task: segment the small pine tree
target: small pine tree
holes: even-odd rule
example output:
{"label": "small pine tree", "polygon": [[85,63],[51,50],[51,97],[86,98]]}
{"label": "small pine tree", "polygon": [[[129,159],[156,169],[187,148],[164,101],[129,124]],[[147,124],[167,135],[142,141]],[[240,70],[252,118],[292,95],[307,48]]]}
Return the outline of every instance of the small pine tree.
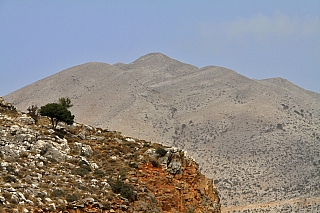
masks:
{"label": "small pine tree", "polygon": [[61,97],[60,99],[59,97],[58,103],[63,106],[67,108],[69,108],[73,106],[71,103],[71,102],[70,98],[66,97]]}
{"label": "small pine tree", "polygon": [[32,105],[31,107],[29,106],[27,110],[28,110],[28,113],[27,114],[33,118],[35,122],[35,124],[37,124],[39,119],[38,106],[36,105]]}

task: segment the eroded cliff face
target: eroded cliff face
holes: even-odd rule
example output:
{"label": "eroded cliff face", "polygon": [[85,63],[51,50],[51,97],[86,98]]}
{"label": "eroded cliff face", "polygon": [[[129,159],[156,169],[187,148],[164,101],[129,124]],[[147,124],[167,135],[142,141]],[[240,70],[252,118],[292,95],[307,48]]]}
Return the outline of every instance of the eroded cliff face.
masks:
{"label": "eroded cliff face", "polygon": [[[189,158],[182,155],[180,151],[173,152],[171,148],[169,152],[165,157],[159,158],[162,165],[158,167],[154,167],[153,163],[149,162],[139,167],[138,174],[137,174],[139,183],[145,185],[155,196],[156,200],[158,200],[164,212],[193,212],[197,213],[204,212],[220,212],[220,203],[218,194],[213,185],[213,181],[207,178],[199,172],[198,165],[196,162]],[[139,204],[138,200],[135,204]]]}
{"label": "eroded cliff face", "polygon": [[221,212],[219,197],[212,180],[208,179],[200,173],[198,164],[182,150],[124,136],[120,133],[101,129],[81,124],[75,124],[68,126],[60,124],[57,129],[51,129],[50,122],[45,118],[41,117],[37,123],[28,115],[17,112],[12,106],[0,98],[0,212],[68,212],[72,213],[89,212],[107,212],[158,213],[180,212],[197,213],[208,212],[217,213]]}

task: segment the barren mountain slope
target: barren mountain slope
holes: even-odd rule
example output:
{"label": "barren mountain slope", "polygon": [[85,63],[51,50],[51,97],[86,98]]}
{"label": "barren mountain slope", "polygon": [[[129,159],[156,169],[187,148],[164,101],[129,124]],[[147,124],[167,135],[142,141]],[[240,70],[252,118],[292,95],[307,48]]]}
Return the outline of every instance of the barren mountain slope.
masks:
{"label": "barren mountain slope", "polygon": [[64,96],[70,97],[74,105],[71,109],[78,121],[105,128],[121,131],[126,135],[176,146],[189,151],[200,164],[202,169],[209,177],[214,178],[221,195],[221,202],[224,206],[241,205],[277,201],[294,198],[320,197],[320,128],[319,124],[320,114],[320,95],[300,88],[284,79],[279,78],[262,80],[253,80],[240,75],[233,71],[222,67],[209,66],[200,69],[191,65],[184,64],[159,53],[151,53],[129,64],[120,64],[111,65],[100,63],[89,63],[70,68],[9,94],[5,98],[24,112],[31,104],[43,105]]}

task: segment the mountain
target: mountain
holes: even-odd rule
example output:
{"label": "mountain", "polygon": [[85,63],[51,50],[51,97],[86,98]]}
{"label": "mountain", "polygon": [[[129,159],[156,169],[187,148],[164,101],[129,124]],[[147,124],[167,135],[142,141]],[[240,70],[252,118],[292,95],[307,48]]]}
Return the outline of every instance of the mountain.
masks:
{"label": "mountain", "polygon": [[77,123],[67,126],[60,122],[57,128],[52,129],[50,119],[38,116],[36,124],[33,117],[16,111],[14,107],[0,98],[0,212],[21,212],[26,213],[55,212],[74,213],[89,212],[118,213],[125,212],[129,213],[146,212],[162,213],[169,212],[204,212],[221,213],[218,193],[212,181],[200,173],[198,164],[183,151],[173,147],[167,147],[142,140],[126,137],[120,133]]}
{"label": "mountain", "polygon": [[113,65],[102,63],[88,63],[69,68],[8,94],[5,98],[20,110],[24,111],[33,104],[40,106],[57,100],[61,97],[69,97],[74,105],[71,110],[78,122],[85,123],[107,129],[120,131],[129,136],[173,146],[186,150],[200,165],[201,171],[214,180],[221,195],[221,203],[223,207],[241,206],[282,201],[293,199],[320,198],[320,94],[305,90],[282,78],[258,80],[248,78],[224,67],[210,66],[200,68],[174,60],[160,53],[150,53],[129,64],[118,63]]}

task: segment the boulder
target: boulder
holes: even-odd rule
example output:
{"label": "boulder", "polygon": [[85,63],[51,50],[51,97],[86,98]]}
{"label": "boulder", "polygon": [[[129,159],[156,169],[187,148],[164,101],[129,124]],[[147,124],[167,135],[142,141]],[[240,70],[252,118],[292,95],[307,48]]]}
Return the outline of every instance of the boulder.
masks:
{"label": "boulder", "polygon": [[23,123],[29,125],[35,124],[35,120],[31,117],[30,117],[25,114],[21,115],[23,116],[17,118],[17,120],[18,122]]}
{"label": "boulder", "polygon": [[94,153],[93,152],[90,146],[88,145],[82,145],[81,150],[81,155],[84,156],[90,156]]}

